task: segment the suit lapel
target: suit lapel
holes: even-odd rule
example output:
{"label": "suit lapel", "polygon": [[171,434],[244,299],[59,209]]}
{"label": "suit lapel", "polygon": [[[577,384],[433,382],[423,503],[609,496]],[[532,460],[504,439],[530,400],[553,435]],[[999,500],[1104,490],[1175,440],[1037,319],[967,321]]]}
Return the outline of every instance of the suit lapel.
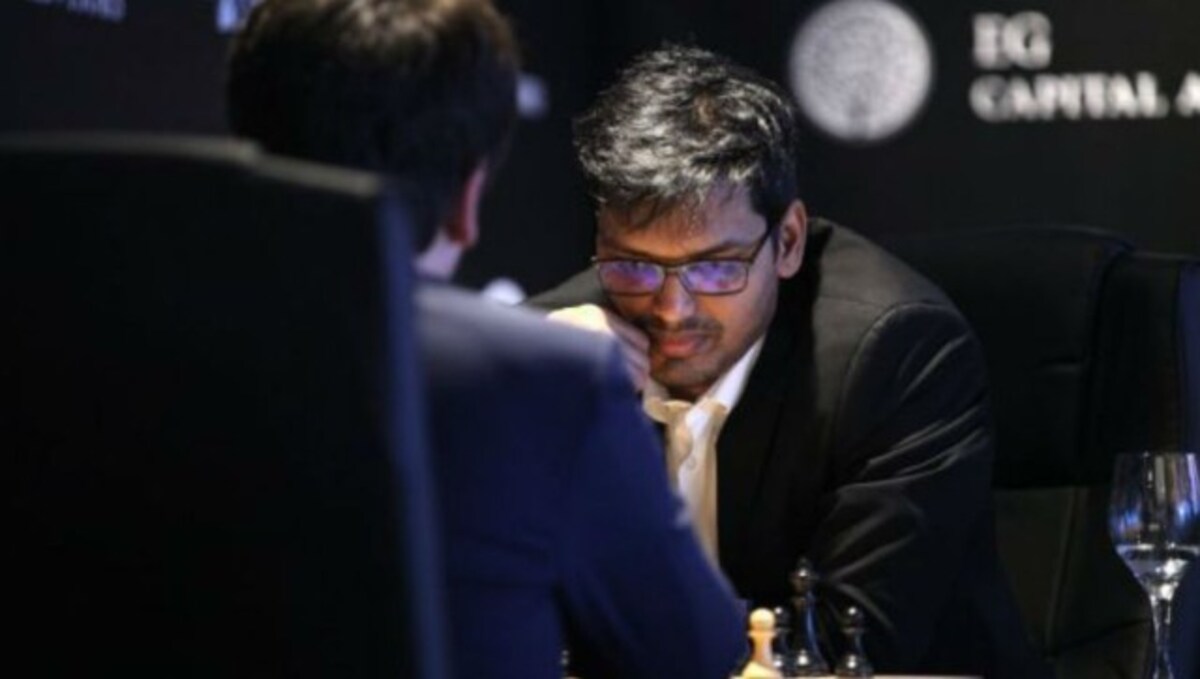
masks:
{"label": "suit lapel", "polygon": [[789,305],[781,289],[779,308],[766,337],[762,352],[750,375],[744,392],[722,429],[717,446],[718,488],[718,526],[720,561],[726,572],[736,570],[735,565],[743,552],[755,501],[764,480],[763,472],[775,439],[784,400],[788,391],[795,351],[793,314],[787,312]]}

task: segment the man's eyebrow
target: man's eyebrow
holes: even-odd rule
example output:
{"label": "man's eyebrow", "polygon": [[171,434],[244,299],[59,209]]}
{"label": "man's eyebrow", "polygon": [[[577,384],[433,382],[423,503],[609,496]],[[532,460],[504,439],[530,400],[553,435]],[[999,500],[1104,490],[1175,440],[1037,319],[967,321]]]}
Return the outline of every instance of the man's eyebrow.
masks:
{"label": "man's eyebrow", "polygon": [[734,255],[746,252],[755,245],[757,241],[743,242],[732,239],[720,242],[682,257],[665,260],[658,259],[651,254],[638,249],[620,245],[603,238],[599,240],[610,252],[606,253],[605,257],[617,256],[623,258],[646,260],[667,264],[688,262]]}

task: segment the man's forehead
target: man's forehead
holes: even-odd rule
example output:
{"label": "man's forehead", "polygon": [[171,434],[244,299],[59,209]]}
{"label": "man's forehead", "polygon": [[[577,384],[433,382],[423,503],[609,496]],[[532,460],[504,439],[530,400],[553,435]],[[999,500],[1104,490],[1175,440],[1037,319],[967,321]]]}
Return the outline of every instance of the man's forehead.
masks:
{"label": "man's forehead", "polygon": [[755,212],[745,187],[723,183],[717,185],[704,194],[670,200],[646,200],[631,206],[603,206],[597,211],[598,241],[617,245],[631,239],[638,240],[645,236],[682,238],[699,240],[735,237],[743,230],[757,231],[754,227],[762,217]]}
{"label": "man's forehead", "polygon": [[693,235],[704,228],[705,223],[700,201],[646,201],[630,207],[601,207],[597,212],[597,222],[601,238],[618,240],[646,232],[663,233],[675,236]]}

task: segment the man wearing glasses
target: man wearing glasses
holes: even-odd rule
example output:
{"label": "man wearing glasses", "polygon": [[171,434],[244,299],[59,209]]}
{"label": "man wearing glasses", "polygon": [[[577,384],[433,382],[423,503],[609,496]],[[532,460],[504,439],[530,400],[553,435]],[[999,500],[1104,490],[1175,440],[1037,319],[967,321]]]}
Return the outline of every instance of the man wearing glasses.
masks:
{"label": "man wearing glasses", "polygon": [[[796,182],[797,141],[793,107],[775,85],[713,54],[698,49],[670,47],[639,57],[576,124],[576,141],[584,173],[597,207],[596,255],[592,269],[535,300],[558,320],[614,334],[621,342],[629,371],[648,415],[663,426],[669,474],[687,504],[702,543],[744,597],[756,605],[784,605],[790,594],[788,575],[805,556],[824,580],[819,597],[840,611],[853,604],[867,614],[867,651],[877,670],[1028,678],[1046,675],[1026,643],[1016,608],[995,555],[990,490],[992,444],[982,354],[962,317],[936,288],[853,232],[807,216]],[[824,634],[836,647],[837,623],[827,618]]]}

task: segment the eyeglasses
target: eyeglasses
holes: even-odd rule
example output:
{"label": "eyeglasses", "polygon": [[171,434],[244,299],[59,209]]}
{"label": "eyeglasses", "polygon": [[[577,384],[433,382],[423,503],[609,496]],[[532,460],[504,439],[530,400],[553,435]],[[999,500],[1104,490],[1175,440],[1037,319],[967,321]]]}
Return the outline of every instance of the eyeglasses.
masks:
{"label": "eyeglasses", "polygon": [[669,274],[675,274],[686,291],[692,294],[715,295],[726,295],[739,293],[748,285],[750,269],[765,244],[773,233],[774,228],[768,228],[763,237],[757,242],[752,253],[745,258],[723,258],[694,261],[672,266],[668,266],[647,260],[620,258],[592,258],[601,286],[606,293],[617,295],[643,295],[657,293],[663,286]]}

